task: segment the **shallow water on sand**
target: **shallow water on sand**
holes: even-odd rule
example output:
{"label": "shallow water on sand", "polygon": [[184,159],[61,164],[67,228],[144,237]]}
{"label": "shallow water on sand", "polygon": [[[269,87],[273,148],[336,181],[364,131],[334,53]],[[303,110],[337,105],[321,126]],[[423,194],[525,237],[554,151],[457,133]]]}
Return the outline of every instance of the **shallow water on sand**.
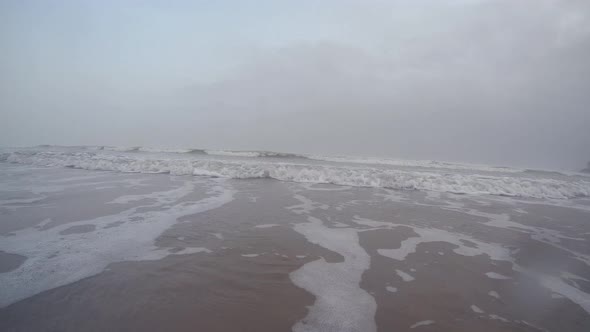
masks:
{"label": "shallow water on sand", "polygon": [[590,327],[590,207],[586,200],[529,200],[502,197],[281,182],[269,179],[240,180],[157,174],[137,174],[0,164],[0,330],[5,331],[357,331],[588,331]]}

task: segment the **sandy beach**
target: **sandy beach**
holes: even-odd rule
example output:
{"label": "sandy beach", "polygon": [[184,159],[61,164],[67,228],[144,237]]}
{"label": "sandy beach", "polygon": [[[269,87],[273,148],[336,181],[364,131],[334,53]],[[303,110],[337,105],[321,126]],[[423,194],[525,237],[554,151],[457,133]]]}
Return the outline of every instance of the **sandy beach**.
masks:
{"label": "sandy beach", "polygon": [[2,221],[0,225],[0,329],[4,331],[162,331],[475,331],[586,331],[590,326],[590,206],[587,200],[537,200],[485,195],[474,195],[286,182],[269,179],[244,180],[162,174],[143,174],[42,167],[1,163],[0,196]]}

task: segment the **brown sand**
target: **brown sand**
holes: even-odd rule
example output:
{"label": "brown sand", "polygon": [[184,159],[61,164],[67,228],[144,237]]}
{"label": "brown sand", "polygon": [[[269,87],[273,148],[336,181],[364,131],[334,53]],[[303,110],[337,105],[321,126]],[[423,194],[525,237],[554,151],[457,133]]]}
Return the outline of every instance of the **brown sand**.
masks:
{"label": "brown sand", "polygon": [[[289,274],[306,264],[322,257],[329,263],[343,262],[343,255],[312,243],[292,228],[294,224],[307,222],[308,215],[322,220],[327,227],[359,229],[359,243],[370,256],[370,268],[364,272],[359,286],[373,296],[377,304],[375,319],[379,331],[589,331],[590,314],[566,297],[559,297],[539,283],[534,273],[559,276],[563,271],[590,280],[590,268],[566,250],[589,254],[588,211],[535,204],[510,203],[494,200],[481,204],[468,198],[444,195],[440,201],[433,201],[420,192],[395,192],[403,200],[384,200],[387,190],[364,188],[315,192],[312,187],[269,180],[245,181],[228,181],[235,191],[234,200],[216,209],[184,217],[153,240],[156,247],[180,253],[185,248],[203,247],[211,251],[182,255],[171,255],[160,260],[111,263],[103,272],[63,286],[50,289],[0,309],[0,331],[288,331],[307,314],[315,299],[309,292],[294,285]],[[92,234],[101,228],[91,224],[69,224],[103,215],[115,215],[130,208],[152,204],[155,200],[147,198],[119,205],[104,204],[120,196],[146,194],[156,190],[170,190],[190,180],[167,175],[99,174],[103,183],[119,182],[113,188],[97,189],[85,185],[45,194],[44,200],[1,207],[4,218],[0,224],[3,236],[28,229],[51,217],[52,222],[37,228],[40,232],[62,225],[64,238]],[[508,261],[493,261],[486,255],[466,256],[455,253],[456,245],[446,242],[425,242],[418,245],[415,252],[400,261],[380,255],[377,249],[398,249],[404,240],[418,236],[412,227],[435,228],[469,236],[478,240],[514,248],[514,259],[522,267],[535,272],[531,275],[518,273]],[[506,213],[517,223],[555,230],[572,237],[585,237],[586,241],[561,239],[561,248],[533,239],[529,233],[484,225],[486,218],[467,214],[460,210],[446,209],[448,202],[461,202],[468,208],[489,213]],[[27,258],[21,255],[0,251],[0,273],[18,270]],[[356,216],[408,226],[376,229],[354,223]],[[73,170],[59,171],[49,169],[44,181],[57,179],[90,172]],[[298,212],[290,207],[300,204],[294,194],[303,195],[315,203],[310,211]],[[590,281],[566,278],[564,282],[590,294]],[[181,200],[188,203],[208,196],[206,190],[197,190]],[[170,208],[164,205],[139,208],[143,214]],[[485,275],[489,270],[510,277],[506,280],[492,279]],[[412,275],[413,281],[402,281],[396,270]],[[435,322],[411,329],[412,325],[427,319]],[[141,186],[128,186],[124,180],[140,180]],[[105,227],[116,229],[124,222],[114,221]],[[21,197],[34,197],[23,188]],[[474,242],[464,241],[466,247],[476,246]],[[488,292],[498,292],[499,298],[490,296]],[[516,212],[516,208],[526,210],[528,214]],[[396,288],[395,292],[387,291],[387,286]],[[316,186],[328,190],[334,186]],[[474,305],[484,313],[472,310]]]}

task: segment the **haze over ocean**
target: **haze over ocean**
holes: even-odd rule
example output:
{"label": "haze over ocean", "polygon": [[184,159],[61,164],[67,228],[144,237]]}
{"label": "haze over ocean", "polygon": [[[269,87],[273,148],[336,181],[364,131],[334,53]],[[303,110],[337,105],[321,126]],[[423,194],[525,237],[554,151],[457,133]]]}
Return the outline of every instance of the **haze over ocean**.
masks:
{"label": "haze over ocean", "polygon": [[369,1],[214,1],[38,1],[0,2],[0,71],[0,144],[4,146],[28,146],[41,144],[176,147],[201,147],[210,149],[263,150],[332,155],[356,155],[408,159],[454,161],[533,168],[581,170],[590,158],[590,120],[588,87],[590,74],[590,4],[586,1],[531,0]]}

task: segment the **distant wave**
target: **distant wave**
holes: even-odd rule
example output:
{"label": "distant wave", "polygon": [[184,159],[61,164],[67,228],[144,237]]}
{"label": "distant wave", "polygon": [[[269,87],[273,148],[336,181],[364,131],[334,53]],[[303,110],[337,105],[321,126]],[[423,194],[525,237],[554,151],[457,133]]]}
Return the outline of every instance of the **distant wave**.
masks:
{"label": "distant wave", "polygon": [[183,153],[194,154],[207,154],[206,150],[202,149],[190,149],[187,151]]}
{"label": "distant wave", "polygon": [[75,146],[69,147],[50,145],[39,145],[40,148],[81,148],[87,150],[104,150],[118,152],[130,152],[169,153],[181,153],[248,158],[270,158],[293,159],[302,159],[344,163],[412,167],[416,167],[442,169],[482,171],[512,173],[524,172],[525,170],[507,167],[482,165],[476,164],[457,163],[429,160],[404,160],[387,158],[365,157],[311,155],[269,151],[245,150],[214,150],[198,148],[164,148],[144,147],[138,146],[132,147],[110,146]]}
{"label": "distant wave", "polygon": [[82,147],[82,148],[90,150],[94,150],[98,148],[99,150],[103,150],[121,152],[138,152],[142,151],[140,146],[129,147],[109,146],[97,146],[99,147],[93,146],[84,146],[86,147]]}
{"label": "distant wave", "polygon": [[134,147],[104,146],[75,146],[69,147],[46,145],[39,145],[40,148],[78,148],[88,150],[104,150],[118,152],[138,152],[161,153],[176,153],[203,154],[225,156],[255,158],[287,158],[296,159],[294,158],[308,159],[308,157],[300,154],[279,152],[267,151],[254,151],[216,150],[212,150],[193,148],[186,149],[180,148],[160,148],[136,146]]}
{"label": "distant wave", "polygon": [[308,157],[304,155],[299,154],[278,152],[266,151],[238,151],[216,150],[205,150],[207,154],[211,155],[230,156],[239,157],[262,158],[275,158],[308,159]]}
{"label": "distant wave", "polygon": [[524,169],[501,166],[493,166],[478,164],[439,161],[433,160],[411,160],[371,157],[343,156],[333,156],[302,154],[268,151],[246,150],[218,150],[199,148],[167,148],[135,146],[128,147],[122,146],[70,146],[48,145],[37,145],[36,147],[44,150],[65,149],[78,149],[94,151],[103,150],[117,152],[142,152],[151,153],[184,154],[223,156],[243,158],[262,158],[299,159],[323,161],[338,163],[342,163],[410,167],[415,167],[440,169],[510,173],[524,173],[542,175],[584,175],[583,173],[533,169]]}
{"label": "distant wave", "polygon": [[0,153],[0,161],[25,164],[123,172],[154,173],[167,173],[175,175],[186,175],[207,176],[242,179],[270,178],[283,181],[310,183],[327,183],[341,185],[444,192],[468,194],[483,194],[544,199],[563,199],[590,196],[590,182],[584,180],[566,181],[548,178],[511,176],[497,176],[440,172],[408,171],[404,170],[349,166],[315,165],[301,163],[269,162],[262,160],[221,160],[169,159],[153,158],[153,155],[118,155],[95,152],[32,151],[25,150]]}
{"label": "distant wave", "polygon": [[533,174],[544,176],[549,175],[569,175],[567,174],[562,172],[556,171],[546,170],[528,169],[527,169],[522,172],[526,173]]}
{"label": "distant wave", "polygon": [[309,159],[319,160],[323,161],[340,162],[363,164],[388,165],[392,166],[413,167],[433,168],[442,169],[468,170],[483,171],[496,172],[515,173],[522,172],[522,170],[508,167],[482,165],[474,164],[456,163],[428,160],[402,160],[386,158],[364,157],[332,156],[323,156],[316,155],[312,156],[309,156]]}

